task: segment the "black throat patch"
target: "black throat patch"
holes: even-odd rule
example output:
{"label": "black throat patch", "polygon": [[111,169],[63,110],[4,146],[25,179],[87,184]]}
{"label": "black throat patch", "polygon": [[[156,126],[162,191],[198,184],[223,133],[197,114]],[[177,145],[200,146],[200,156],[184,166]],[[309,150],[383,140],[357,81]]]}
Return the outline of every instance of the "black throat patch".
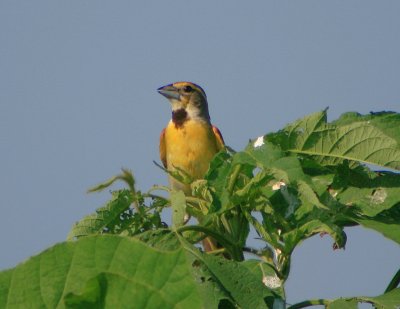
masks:
{"label": "black throat patch", "polygon": [[188,115],[185,109],[181,108],[181,109],[176,110],[172,112],[172,120],[175,125],[177,128],[182,126],[184,123],[184,122],[188,120]]}

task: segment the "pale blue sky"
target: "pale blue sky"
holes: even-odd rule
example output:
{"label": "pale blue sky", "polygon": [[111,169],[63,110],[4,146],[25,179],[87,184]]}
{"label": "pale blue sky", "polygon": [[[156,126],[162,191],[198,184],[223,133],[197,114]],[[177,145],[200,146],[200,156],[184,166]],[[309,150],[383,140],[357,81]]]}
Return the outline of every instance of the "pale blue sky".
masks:
{"label": "pale blue sky", "polygon": [[[169,104],[155,91],[158,87],[174,81],[187,80],[200,84],[207,92],[212,120],[221,130],[227,144],[238,150],[244,147],[249,139],[278,129],[300,117],[329,106],[330,120],[347,111],[366,113],[370,111],[391,110],[400,112],[399,62],[400,48],[400,2],[396,1],[209,1],[12,1],[0,0],[0,205],[2,213],[0,217],[0,269],[11,267],[57,242],[63,241],[73,223],[99,206],[109,198],[108,193],[93,195],[84,194],[87,188],[119,172],[120,167],[132,168],[136,176],[139,188],[145,190],[154,184],[166,184],[166,176],[151,162],[158,159],[158,134],[170,118]],[[380,294],[400,265],[400,247],[373,232],[354,227],[348,230],[348,244],[345,251],[332,251],[330,237],[314,237],[297,249],[294,255],[291,276],[287,288],[289,303],[311,298]]]}

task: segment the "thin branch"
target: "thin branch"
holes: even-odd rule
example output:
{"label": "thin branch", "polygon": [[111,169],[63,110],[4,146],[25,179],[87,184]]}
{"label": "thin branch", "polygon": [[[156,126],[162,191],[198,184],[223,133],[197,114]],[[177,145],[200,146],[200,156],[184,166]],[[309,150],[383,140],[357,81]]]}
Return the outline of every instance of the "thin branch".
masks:
{"label": "thin branch", "polygon": [[167,198],[162,196],[149,193],[144,193],[141,195],[145,198],[159,199],[165,201],[165,202],[169,202],[170,200]]}

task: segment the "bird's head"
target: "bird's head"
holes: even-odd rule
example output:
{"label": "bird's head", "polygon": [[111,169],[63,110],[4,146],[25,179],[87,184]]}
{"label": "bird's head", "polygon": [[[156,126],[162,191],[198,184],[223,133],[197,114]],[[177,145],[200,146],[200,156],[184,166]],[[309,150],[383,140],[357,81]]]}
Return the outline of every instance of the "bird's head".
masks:
{"label": "bird's head", "polygon": [[189,82],[178,82],[158,88],[158,92],[167,98],[171,104],[173,116],[174,119],[174,113],[177,115],[184,115],[189,118],[194,119],[199,119],[204,120],[209,122],[210,118],[208,110],[207,98],[205,93],[203,89],[199,86],[193,83]]}

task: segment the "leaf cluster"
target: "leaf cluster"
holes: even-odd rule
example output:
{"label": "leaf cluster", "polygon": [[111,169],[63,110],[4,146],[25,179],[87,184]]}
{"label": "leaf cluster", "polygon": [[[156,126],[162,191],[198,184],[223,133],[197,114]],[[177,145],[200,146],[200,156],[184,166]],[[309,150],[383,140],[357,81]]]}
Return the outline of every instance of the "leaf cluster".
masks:
{"label": "leaf cluster", "polygon": [[85,217],[74,225],[68,235],[67,240],[78,239],[85,236],[100,234],[116,234],[124,236],[133,236],[148,231],[166,227],[166,224],[161,221],[161,211],[167,205],[167,200],[160,197],[154,197],[150,194],[142,194],[142,192],[136,190],[133,174],[128,169],[123,169],[121,174],[113,177],[109,180],[94,187],[88,190],[88,192],[99,192],[109,187],[117,180],[123,181],[127,185],[128,189],[115,190],[111,192],[112,196],[111,200],[102,207],[97,209],[96,212]]}
{"label": "leaf cluster", "polygon": [[[286,308],[284,284],[289,276],[293,250],[303,241],[317,234],[329,234],[333,240],[333,249],[343,248],[346,244],[345,227],[360,225],[375,231],[400,244],[400,168],[400,115],[392,112],[373,113],[366,115],[347,113],[329,124],[325,110],[298,120],[277,132],[264,135],[250,141],[244,150],[236,152],[229,148],[215,156],[204,179],[193,181],[182,170],[167,171],[171,176],[191,185],[191,196],[162,187],[155,187],[145,193],[136,189],[133,174],[127,170],[90,190],[90,192],[104,190],[117,181],[122,181],[128,188],[113,191],[111,200],[92,214],[85,217],[73,226],[66,242],[55,246],[13,269],[0,273],[0,308],[24,307],[28,302],[36,307],[65,308],[188,308]],[[333,300],[308,300],[288,307],[294,309],[321,304],[328,308],[357,308],[358,303],[365,302],[380,308],[396,308],[400,303],[400,270],[394,277],[382,295],[375,297],[358,296]],[[198,243],[206,237],[211,237],[217,241],[220,248],[214,252],[203,253]],[[247,244],[250,227],[254,228],[263,244],[260,248],[251,247]],[[169,228],[160,218],[164,207],[172,207],[172,224]],[[168,197],[153,192],[168,191]],[[254,255],[255,259],[245,259],[245,254]]]}

